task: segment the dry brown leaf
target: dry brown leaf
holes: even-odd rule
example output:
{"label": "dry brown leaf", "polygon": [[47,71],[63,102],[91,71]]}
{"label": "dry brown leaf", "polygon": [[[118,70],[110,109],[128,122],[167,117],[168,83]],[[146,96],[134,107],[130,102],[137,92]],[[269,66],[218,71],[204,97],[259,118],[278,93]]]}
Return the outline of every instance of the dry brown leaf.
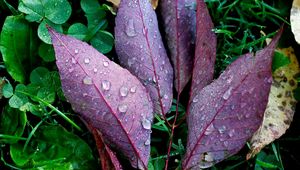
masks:
{"label": "dry brown leaf", "polygon": [[295,77],[300,71],[298,62],[294,52],[293,48],[289,47],[290,48],[278,49],[278,51],[283,53],[290,59],[291,63],[287,65],[277,69],[273,74],[273,81],[269,97],[267,108],[264,114],[264,117],[262,125],[252,137],[250,141],[251,149],[247,156],[247,160],[259,153],[262,148],[277,139],[284,134],[289,127],[292,121],[295,110],[296,101],[293,95],[293,90],[297,88],[297,81]]}
{"label": "dry brown leaf", "polygon": [[290,20],[291,24],[291,28],[294,35],[295,39],[298,43],[299,45],[300,43],[300,0],[294,0],[293,3],[291,10]]}
{"label": "dry brown leaf", "polygon": [[[150,0],[152,5],[153,9],[156,9],[158,5],[158,0]],[[107,1],[112,3],[113,4],[117,7],[119,6],[120,0],[107,0]]]}

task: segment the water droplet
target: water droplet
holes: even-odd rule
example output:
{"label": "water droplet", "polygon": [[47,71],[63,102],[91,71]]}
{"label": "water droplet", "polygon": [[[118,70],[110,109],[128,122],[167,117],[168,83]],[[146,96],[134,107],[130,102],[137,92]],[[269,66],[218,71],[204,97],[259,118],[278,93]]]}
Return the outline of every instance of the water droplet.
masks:
{"label": "water droplet", "polygon": [[206,130],[204,134],[207,135],[211,134],[214,130],[214,128],[213,124],[210,124]]}
{"label": "water droplet", "polygon": [[221,132],[221,134],[225,132],[226,128],[226,126],[222,125],[224,126],[221,126],[218,130],[220,134]]}
{"label": "water droplet", "polygon": [[74,70],[74,68],[70,68],[68,69],[69,73],[72,73]]}
{"label": "water droplet", "polygon": [[227,83],[231,83],[233,79],[233,75],[230,75],[226,81]]}
{"label": "water droplet", "polygon": [[213,156],[214,155],[210,152],[207,152],[205,156],[204,155],[204,160],[207,162],[213,162],[214,161]]}
{"label": "water droplet", "polygon": [[232,128],[228,133],[229,137],[233,137],[235,132],[234,128],[233,130]]}
{"label": "water droplet", "polygon": [[163,98],[166,99],[168,99],[169,98],[167,94],[164,94]]}
{"label": "water droplet", "polygon": [[130,37],[133,37],[137,35],[136,32],[134,24],[134,20],[133,19],[129,19],[126,26],[125,31],[126,35]]}
{"label": "water droplet", "polygon": [[156,81],[156,77],[154,75],[152,79],[154,83],[158,82]]}
{"label": "water droplet", "polygon": [[97,73],[98,69],[97,71],[97,68],[94,68],[93,71],[95,73]]}
{"label": "water droplet", "polygon": [[118,107],[118,111],[122,113],[125,113],[127,111],[128,107],[126,104],[120,104]]}
{"label": "water droplet", "polygon": [[250,114],[248,112],[245,116],[245,118],[249,118],[250,116]]}
{"label": "water droplet", "polygon": [[232,89],[232,87],[230,87],[224,94],[223,96],[222,96],[224,100],[226,100],[230,97]]}
{"label": "water droplet", "polygon": [[223,143],[225,147],[228,147],[228,141],[224,141]]}
{"label": "water droplet", "polygon": [[142,121],[142,125],[144,129],[149,129],[147,130],[151,129],[151,122],[147,119],[143,119]]}
{"label": "water droplet", "polygon": [[90,60],[89,58],[85,58],[84,61],[85,64],[89,64]]}
{"label": "water droplet", "polygon": [[144,144],[146,145],[150,145],[151,142],[150,139],[147,139]]}
{"label": "water droplet", "polygon": [[103,64],[104,67],[108,67],[109,63],[108,61],[104,61]]}
{"label": "water droplet", "polygon": [[74,51],[75,54],[78,54],[79,52],[78,48],[77,50],[76,48]]}
{"label": "water droplet", "polygon": [[103,81],[102,81],[101,85],[103,90],[107,90],[105,91],[109,90],[111,85],[109,81],[105,80]]}
{"label": "water droplet", "polygon": [[137,92],[136,91],[136,87],[134,86],[130,88],[130,92],[133,93]]}
{"label": "water droplet", "polygon": [[84,84],[89,85],[93,84],[92,78],[88,77],[90,76],[85,76],[87,77],[84,77],[83,82]]}
{"label": "water droplet", "polygon": [[83,97],[86,97],[88,94],[87,93],[83,93]]}
{"label": "water droplet", "polygon": [[128,88],[124,86],[122,86],[119,91],[121,96],[124,97],[128,95]]}
{"label": "water droplet", "polygon": [[198,98],[196,97],[191,101],[195,103],[198,102]]}
{"label": "water droplet", "polygon": [[75,58],[72,57],[71,60],[72,63],[75,64],[77,63],[75,59]]}

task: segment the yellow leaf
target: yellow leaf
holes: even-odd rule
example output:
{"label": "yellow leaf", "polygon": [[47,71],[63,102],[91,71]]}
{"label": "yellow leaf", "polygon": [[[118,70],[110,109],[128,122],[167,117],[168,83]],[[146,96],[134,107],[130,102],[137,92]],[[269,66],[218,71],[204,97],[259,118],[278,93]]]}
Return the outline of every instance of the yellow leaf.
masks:
{"label": "yellow leaf", "polygon": [[293,92],[297,87],[297,81],[295,78],[300,71],[298,62],[294,52],[293,48],[289,47],[290,48],[278,49],[278,51],[281,52],[290,59],[291,63],[285,66],[278,68],[273,74],[273,81],[266,110],[264,114],[264,117],[262,125],[252,137],[250,141],[251,149],[247,156],[247,160],[259,153],[261,149],[265,146],[269,144],[283,135],[289,127],[292,121],[295,110],[296,101],[293,96]]}
{"label": "yellow leaf", "polygon": [[[107,0],[107,1],[112,3],[113,5],[114,3],[114,6],[118,7],[120,3],[120,0]],[[158,5],[158,0],[150,0],[152,5],[153,9],[156,9]]]}
{"label": "yellow leaf", "polygon": [[291,24],[291,28],[294,35],[295,39],[298,43],[299,45],[300,43],[300,0],[294,0],[293,3],[291,10],[290,20]]}

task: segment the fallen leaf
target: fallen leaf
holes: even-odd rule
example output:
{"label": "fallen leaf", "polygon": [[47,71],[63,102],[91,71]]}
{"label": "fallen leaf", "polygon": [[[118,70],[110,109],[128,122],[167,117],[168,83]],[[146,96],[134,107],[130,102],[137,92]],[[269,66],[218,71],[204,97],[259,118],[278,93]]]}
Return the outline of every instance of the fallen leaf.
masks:
{"label": "fallen leaf", "polygon": [[260,126],[267,103],[272,80],[272,72],[271,68],[272,62],[272,57],[276,45],[282,31],[280,31],[269,45],[255,54],[249,53],[242,56],[236,60],[221,74],[219,78],[198,92],[192,100],[190,107],[190,111],[187,117],[188,128],[189,130],[186,154],[183,160],[182,169],[191,169],[208,168],[236,153],[244,146],[246,142]]}
{"label": "fallen leaf", "polygon": [[[150,1],[153,8],[154,9],[156,9],[158,5],[158,1],[160,0],[148,0]],[[120,0],[107,0],[107,1],[112,3],[113,5],[118,7],[120,3]]]}
{"label": "fallen leaf", "polygon": [[[180,94],[184,88],[191,78],[193,66],[193,59],[195,48],[196,16],[196,0],[180,0],[176,1],[160,0],[160,9],[162,17],[163,25],[165,29],[166,34],[166,38],[168,45],[170,53],[170,57],[173,65],[175,76],[174,84],[177,91]],[[202,23],[201,27],[207,25]]]}
{"label": "fallen leaf", "polygon": [[79,113],[82,117],[94,127],[98,129],[102,134],[106,144],[120,152],[129,159],[132,166],[136,168],[142,168],[147,167],[150,154],[150,141],[151,125],[153,117],[153,108],[151,100],[144,86],[130,72],[113,62],[86,43],[65,35],[60,34],[49,28],[56,55],[56,62],[60,75],[62,84],[62,88],[67,99],[71,104],[75,112]]}
{"label": "fallen leaf", "polygon": [[252,137],[250,141],[251,149],[247,156],[247,160],[259,153],[262,148],[269,144],[283,135],[289,127],[292,121],[295,110],[296,101],[293,95],[293,90],[297,89],[297,81],[295,78],[300,72],[299,64],[295,55],[292,47],[281,49],[278,50],[292,61],[287,65],[277,69],[273,74],[273,80],[269,97],[267,108],[264,114],[264,118],[262,124],[258,130]]}
{"label": "fallen leaf", "polygon": [[154,112],[160,114],[166,114],[170,109],[173,96],[173,70],[165,50],[159,30],[156,15],[148,0],[141,0],[137,1],[127,0],[122,0],[116,17],[115,36],[115,46],[121,65],[128,69],[133,74],[139,78],[139,79],[145,86],[149,92],[154,104]]}
{"label": "fallen leaf", "polygon": [[300,43],[300,0],[294,0],[293,3],[291,10],[290,20],[291,24],[291,28],[294,35],[295,39],[298,43],[299,45]]}
{"label": "fallen leaf", "polygon": [[198,92],[207,85],[213,80],[214,70],[214,66],[216,58],[216,51],[217,41],[215,33],[211,31],[214,27],[214,26],[205,3],[204,0],[199,0],[197,4],[197,22],[196,43],[195,56],[193,66],[193,71],[191,87],[190,94],[190,99],[189,103],[191,103],[195,96],[197,92]]}

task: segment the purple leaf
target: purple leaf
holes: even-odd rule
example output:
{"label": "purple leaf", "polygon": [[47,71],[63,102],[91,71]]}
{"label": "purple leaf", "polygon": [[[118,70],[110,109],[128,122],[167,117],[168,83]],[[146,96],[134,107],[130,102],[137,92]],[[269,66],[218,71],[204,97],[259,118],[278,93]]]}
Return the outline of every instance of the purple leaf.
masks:
{"label": "purple leaf", "polygon": [[197,3],[197,23],[196,42],[196,46],[194,62],[191,88],[190,93],[190,99],[193,99],[196,93],[198,92],[207,85],[213,80],[214,70],[214,66],[216,58],[216,50],[217,42],[215,33],[211,31],[214,27],[214,26],[205,3],[204,0],[198,0]]}
{"label": "purple leaf", "polygon": [[171,56],[170,56],[174,67],[175,77],[174,83],[177,91],[180,94],[190,79],[192,72],[192,63],[194,54],[195,46],[196,18],[196,0],[172,0],[174,1],[166,0],[160,0],[161,14],[163,19],[163,23],[166,34],[166,37]]}
{"label": "purple leaf", "polygon": [[119,7],[116,19],[115,34],[115,44],[117,53],[121,64],[129,70],[132,74],[136,75],[145,86],[149,92],[154,104],[154,112],[162,114],[166,114],[170,108],[173,96],[173,70],[165,50],[158,27],[156,15],[149,1],[150,0],[122,0]]}
{"label": "purple leaf", "polygon": [[139,80],[128,71],[122,68],[113,62],[86,43],[80,41],[70,37],[60,34],[49,28],[55,50],[56,58],[56,63],[58,67],[62,83],[62,88],[67,99],[72,105],[73,109],[77,112],[89,123],[100,131],[107,145],[123,153],[130,161],[133,167],[147,167],[150,150],[150,134],[151,124],[153,117],[153,108],[151,100],[146,90]]}
{"label": "purple leaf", "polygon": [[183,169],[196,169],[209,167],[225,159],[239,151],[258,128],[262,121],[264,112],[266,108],[269,93],[272,81],[272,70],[271,72],[272,57],[274,50],[281,33],[281,31],[265,49],[258,51],[254,56],[251,52],[242,56],[235,61],[223,72],[218,79],[198,92],[193,99],[190,108],[190,112],[187,118],[188,127],[189,131],[186,154],[182,165]]}

